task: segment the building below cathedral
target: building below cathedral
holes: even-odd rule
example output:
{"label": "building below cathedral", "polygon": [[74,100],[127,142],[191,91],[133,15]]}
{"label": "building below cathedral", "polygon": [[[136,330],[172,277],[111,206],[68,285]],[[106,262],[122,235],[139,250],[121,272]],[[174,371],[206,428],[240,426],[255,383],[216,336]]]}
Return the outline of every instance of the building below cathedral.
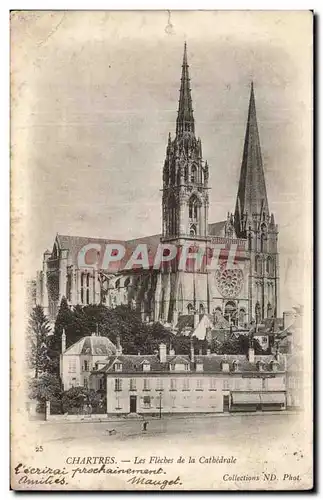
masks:
{"label": "building below cathedral", "polygon": [[[283,354],[255,356],[254,349],[250,347],[247,355],[217,355],[210,352],[196,354],[192,345],[190,355],[176,355],[172,348],[168,349],[165,344],[160,344],[158,352],[152,355],[126,355],[122,353],[122,347],[118,338],[116,347],[107,339],[93,335],[78,342],[65,351],[62,345],[61,368],[62,381],[65,390],[78,386],[96,390],[103,398],[102,412],[109,415],[140,414],[199,413],[213,413],[231,411],[282,410],[286,408],[286,358]],[[106,356],[102,356],[103,351],[111,351]]]}
{"label": "building below cathedral", "polygon": [[[210,223],[208,218],[210,189],[210,175],[213,167],[203,158],[201,139],[196,136],[193,112],[186,44],[185,43],[175,137],[169,135],[163,171],[162,222],[161,234],[125,241],[108,239],[93,238],[57,234],[52,249],[45,251],[43,258],[43,269],[38,273],[36,300],[52,320],[56,317],[61,299],[64,295],[70,305],[104,304],[111,307],[126,303],[140,313],[143,320],[158,321],[176,326],[181,322],[180,317],[206,314],[237,327],[245,328],[253,321],[258,324],[264,319],[277,317],[279,313],[279,274],[278,229],[273,215],[269,209],[256,114],[255,95],[252,83],[251,89],[240,177],[234,211],[221,222]],[[191,264],[182,269],[177,258],[158,267],[154,265],[156,254],[161,243],[166,246],[173,245],[180,251],[187,247],[193,255],[196,248],[204,254],[202,266]],[[120,260],[114,262],[114,267],[106,268],[101,258],[107,248],[114,245],[125,248],[125,252]],[[138,255],[145,245],[148,250],[149,267],[128,266],[129,259],[136,251]],[[87,248],[87,257],[99,254],[97,265],[90,267],[80,265],[79,255]],[[209,267],[204,262],[213,260],[217,265]]]}

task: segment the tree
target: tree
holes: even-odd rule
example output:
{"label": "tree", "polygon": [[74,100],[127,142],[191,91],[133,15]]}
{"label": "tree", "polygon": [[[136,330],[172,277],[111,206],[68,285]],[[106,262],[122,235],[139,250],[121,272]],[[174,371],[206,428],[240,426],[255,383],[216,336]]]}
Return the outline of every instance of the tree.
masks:
{"label": "tree", "polygon": [[36,305],[32,311],[29,320],[27,334],[28,332],[28,346],[27,355],[30,368],[35,369],[35,379],[42,373],[47,371],[49,360],[47,346],[48,341],[51,330],[48,320],[44,313],[42,306]]}
{"label": "tree", "polygon": [[37,378],[31,379],[29,386],[29,395],[30,399],[36,399],[44,408],[46,401],[58,401],[61,399],[62,391],[60,381],[57,376],[47,373],[43,373]]}
{"label": "tree", "polygon": [[93,390],[79,386],[77,387],[73,387],[63,393],[62,398],[62,405],[64,413],[68,412],[69,413],[77,411],[85,412],[87,407],[87,409],[91,408],[96,407],[100,404],[101,400],[101,395],[97,392]]}

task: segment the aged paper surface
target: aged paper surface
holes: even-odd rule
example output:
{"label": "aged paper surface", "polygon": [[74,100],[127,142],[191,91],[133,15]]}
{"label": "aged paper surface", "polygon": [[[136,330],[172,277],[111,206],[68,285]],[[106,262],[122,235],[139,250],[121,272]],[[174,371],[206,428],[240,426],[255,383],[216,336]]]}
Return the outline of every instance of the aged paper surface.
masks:
{"label": "aged paper surface", "polygon": [[313,487],[312,431],[312,80],[312,13],[305,11],[104,12],[20,11],[11,13],[11,161],[12,165],[11,412],[11,488],[18,490],[307,490]]}

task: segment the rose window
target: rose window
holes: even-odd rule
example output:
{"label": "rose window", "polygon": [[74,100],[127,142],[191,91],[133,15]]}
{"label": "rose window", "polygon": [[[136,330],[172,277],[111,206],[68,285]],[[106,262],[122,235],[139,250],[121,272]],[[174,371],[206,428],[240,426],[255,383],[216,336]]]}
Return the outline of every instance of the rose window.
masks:
{"label": "rose window", "polygon": [[241,269],[225,269],[223,270],[216,270],[215,277],[216,285],[221,295],[227,298],[232,298],[237,296],[240,292],[242,288],[243,284],[243,273]]}

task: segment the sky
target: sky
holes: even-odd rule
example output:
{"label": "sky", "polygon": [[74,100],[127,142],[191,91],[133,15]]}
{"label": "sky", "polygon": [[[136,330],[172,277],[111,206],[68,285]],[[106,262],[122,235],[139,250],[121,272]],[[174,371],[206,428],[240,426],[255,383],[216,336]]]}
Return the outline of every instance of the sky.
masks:
{"label": "sky", "polygon": [[282,311],[303,302],[311,272],[312,106],[312,66],[311,16],[310,12],[106,12],[44,12],[17,12],[12,22],[11,44],[12,110],[11,148],[13,177],[12,187],[19,186],[12,201],[19,204],[18,219],[23,221],[25,269],[26,277],[32,277],[41,266],[43,251],[52,248],[56,233],[109,238],[126,239],[159,233],[161,229],[161,201],[162,171],[169,131],[174,134],[178,101],[184,40],[187,44],[196,132],[202,141],[203,159],[208,161],[210,169],[210,198],[209,223],[225,219],[228,211],[234,211],[241,163],[251,81],[254,81],[257,114],[269,205],[279,226],[279,237]]}

